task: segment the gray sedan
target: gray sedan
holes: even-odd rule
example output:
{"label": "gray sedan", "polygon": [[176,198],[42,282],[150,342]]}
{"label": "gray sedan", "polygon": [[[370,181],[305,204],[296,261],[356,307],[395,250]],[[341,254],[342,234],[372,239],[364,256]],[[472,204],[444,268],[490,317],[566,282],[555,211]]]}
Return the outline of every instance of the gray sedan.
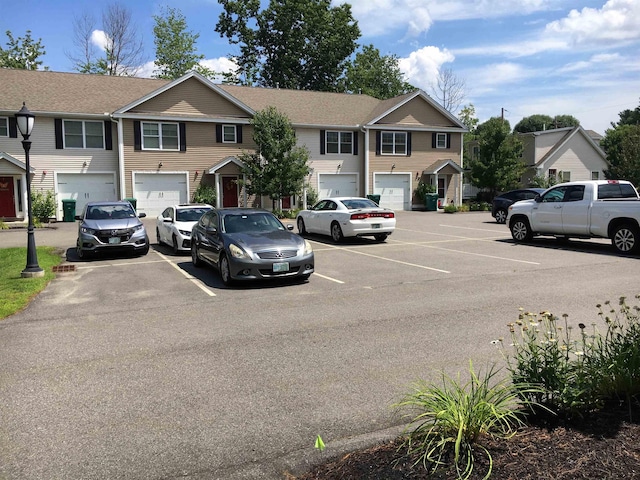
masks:
{"label": "gray sedan", "polygon": [[76,249],[78,257],[82,259],[99,252],[127,252],[139,255],[146,255],[149,250],[149,239],[144,226],[140,219],[146,216],[142,212],[139,216],[128,201],[117,201],[115,202],[91,202],[86,204],[82,214],[75,217],[79,222]]}
{"label": "gray sedan", "polygon": [[218,269],[224,284],[229,285],[235,281],[250,280],[291,278],[306,279],[314,272],[314,254],[310,243],[298,235],[291,232],[293,226],[286,227],[270,212],[258,209],[231,208],[227,209],[213,209],[204,214],[192,229],[191,250],[192,262],[197,267],[207,263]]}

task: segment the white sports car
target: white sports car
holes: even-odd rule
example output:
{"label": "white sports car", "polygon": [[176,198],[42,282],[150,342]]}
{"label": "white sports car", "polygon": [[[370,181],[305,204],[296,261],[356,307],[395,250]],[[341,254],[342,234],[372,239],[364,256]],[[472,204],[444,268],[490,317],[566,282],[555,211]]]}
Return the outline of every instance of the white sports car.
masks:
{"label": "white sports car", "polygon": [[166,244],[173,247],[174,254],[184,251],[190,251],[191,245],[191,235],[193,227],[204,213],[212,209],[212,206],[207,204],[184,204],[167,207],[157,218],[156,233],[158,245]]}
{"label": "white sports car", "polygon": [[309,209],[300,211],[296,219],[298,230],[301,235],[308,233],[314,233],[326,235],[330,235],[335,242],[341,242],[345,237],[372,236],[378,241],[383,242],[394,231],[396,223],[395,214],[392,210],[380,207],[370,199],[357,197],[335,197],[321,200]]}

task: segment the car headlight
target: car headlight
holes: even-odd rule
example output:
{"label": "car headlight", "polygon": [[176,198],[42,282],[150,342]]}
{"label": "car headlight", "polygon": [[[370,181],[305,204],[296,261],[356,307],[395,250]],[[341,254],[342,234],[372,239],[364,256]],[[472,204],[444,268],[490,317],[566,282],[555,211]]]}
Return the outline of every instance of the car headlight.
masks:
{"label": "car headlight", "polygon": [[304,255],[309,254],[313,252],[312,247],[309,241],[307,240],[305,240],[304,245],[305,245],[304,250]]}
{"label": "car headlight", "polygon": [[232,243],[229,247],[230,254],[235,258],[248,259],[252,258],[244,251],[244,250]]}
{"label": "car headlight", "polygon": [[178,232],[182,235],[188,237],[192,236],[191,235],[191,231],[186,230],[182,230],[178,229]]}
{"label": "car headlight", "polygon": [[90,235],[95,235],[96,231],[96,230],[83,226],[81,228],[81,232]]}
{"label": "car headlight", "polygon": [[134,232],[140,230],[144,228],[144,225],[142,224],[141,224],[134,226],[133,229]]}

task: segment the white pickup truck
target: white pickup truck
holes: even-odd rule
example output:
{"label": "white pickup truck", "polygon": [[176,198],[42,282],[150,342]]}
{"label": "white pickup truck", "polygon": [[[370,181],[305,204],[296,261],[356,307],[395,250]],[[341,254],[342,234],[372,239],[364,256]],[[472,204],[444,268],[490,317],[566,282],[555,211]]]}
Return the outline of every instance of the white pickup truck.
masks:
{"label": "white pickup truck", "polygon": [[630,182],[613,180],[595,180],[562,183],[547,189],[534,199],[516,202],[509,207],[507,220],[513,239],[517,242],[526,242],[536,235],[544,235],[555,236],[561,239],[576,238],[610,238],[614,248],[621,253],[632,253],[640,250],[640,198],[635,188]]}

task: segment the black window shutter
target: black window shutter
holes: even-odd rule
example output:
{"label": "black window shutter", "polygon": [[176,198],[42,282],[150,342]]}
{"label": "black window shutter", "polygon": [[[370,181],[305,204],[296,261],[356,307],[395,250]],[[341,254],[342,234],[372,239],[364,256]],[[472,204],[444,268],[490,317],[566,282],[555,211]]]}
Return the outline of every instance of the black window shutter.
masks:
{"label": "black window shutter", "polygon": [[55,120],[54,118],[55,138],[55,148],[58,149],[63,149],[63,145],[62,124],[62,119],[56,118]]}
{"label": "black window shutter", "polygon": [[377,156],[381,155],[381,133],[380,131],[376,131],[376,147],[375,145],[376,150],[376,154]]}
{"label": "black window shutter", "polygon": [[222,125],[220,124],[216,124],[216,143],[222,143]]}
{"label": "black window shutter", "polygon": [[451,148],[451,134],[446,134],[446,148],[449,149]]}
{"label": "black window shutter", "polygon": [[15,117],[9,117],[9,137],[12,138],[17,138],[17,122]]}
{"label": "black window shutter", "polygon": [[353,153],[354,155],[358,155],[358,133],[357,131],[353,133]]}
{"label": "black window shutter", "polygon": [[437,133],[435,132],[433,133],[432,134],[432,148],[434,148],[434,150],[437,146]]}
{"label": "black window shutter", "polygon": [[180,151],[184,153],[187,149],[186,134],[186,126],[185,122],[179,122],[179,129]]}
{"label": "black window shutter", "polygon": [[138,151],[142,150],[141,126],[141,125],[140,121],[135,121],[133,122],[134,128],[134,150]]}
{"label": "black window shutter", "polygon": [[236,139],[238,144],[242,144],[243,142],[242,129],[243,131],[242,125],[237,125],[236,128]]}
{"label": "black window shutter", "polygon": [[411,132],[407,132],[407,156],[411,156],[412,141],[412,137]]}
{"label": "black window shutter", "polygon": [[110,120],[105,120],[104,122],[105,134],[105,149],[107,150],[111,150],[113,149],[112,134],[112,125]]}
{"label": "black window shutter", "polygon": [[320,130],[320,154],[323,155],[325,154],[326,130]]}

